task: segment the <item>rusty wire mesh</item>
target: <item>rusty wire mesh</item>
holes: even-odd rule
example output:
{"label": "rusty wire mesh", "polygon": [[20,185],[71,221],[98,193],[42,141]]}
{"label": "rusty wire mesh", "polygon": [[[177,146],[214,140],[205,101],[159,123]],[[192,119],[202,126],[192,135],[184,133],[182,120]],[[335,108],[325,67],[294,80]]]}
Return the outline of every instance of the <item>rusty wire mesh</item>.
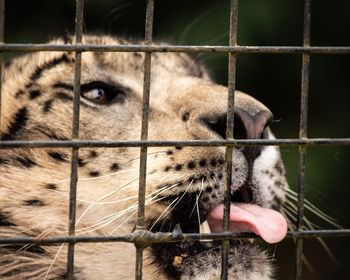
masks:
{"label": "rusty wire mesh", "polygon": [[[229,243],[229,239],[252,238],[258,237],[253,234],[228,232],[230,200],[229,195],[229,188],[232,176],[232,149],[236,146],[259,145],[299,146],[298,210],[296,231],[289,231],[287,237],[296,238],[295,265],[295,279],[302,279],[303,238],[332,237],[350,236],[350,229],[324,230],[303,230],[306,151],[309,146],[326,146],[350,145],[350,138],[309,138],[307,133],[308,113],[309,66],[311,55],[334,54],[350,54],[350,47],[324,47],[310,46],[311,14],[311,0],[304,0],[304,26],[303,46],[238,46],[237,38],[238,0],[231,0],[229,46],[181,46],[175,45],[161,46],[153,45],[152,40],[154,0],[147,0],[144,45],[82,45],[83,27],[84,0],[76,0],[76,24],[75,33],[76,43],[71,45],[27,44],[16,44],[4,43],[4,0],[0,0],[0,63],[2,65],[2,56],[4,52],[51,51],[74,51],[76,55],[75,60],[72,139],[65,141],[56,140],[48,141],[0,141],[0,149],[23,148],[42,148],[63,147],[72,148],[70,188],[69,225],[68,236],[44,239],[15,237],[11,238],[0,238],[0,244],[51,244],[68,243],[67,274],[67,279],[73,279],[74,271],[74,244],[79,243],[106,242],[130,242],[136,245],[136,254],[135,279],[142,279],[142,258],[144,248],[151,243],[172,242],[184,240],[199,240],[204,239],[223,240],[222,267],[221,279],[227,279],[227,267]],[[162,146],[226,146],[226,170],[228,175],[225,189],[226,193],[224,217],[224,232],[220,233],[201,234],[197,233],[185,234],[180,232],[164,233],[153,233],[145,230],[145,200],[147,148]],[[147,141],[150,88],[150,79],[152,52],[198,52],[207,53],[220,52],[229,54],[228,83],[228,109],[227,127],[226,140]],[[271,140],[255,139],[235,140],[233,136],[234,98],[236,74],[236,56],[242,53],[254,53],[293,54],[302,56],[300,114],[299,139],[281,139]],[[79,110],[80,96],[81,54],[86,51],[101,52],[145,52],[141,140],[137,141],[79,140]],[[103,147],[107,148],[124,147],[140,147],[140,169],[139,180],[138,217],[136,230],[130,234],[106,236],[75,236],[76,192],[78,176],[78,149],[87,147]],[[0,76],[3,71],[0,67]]]}

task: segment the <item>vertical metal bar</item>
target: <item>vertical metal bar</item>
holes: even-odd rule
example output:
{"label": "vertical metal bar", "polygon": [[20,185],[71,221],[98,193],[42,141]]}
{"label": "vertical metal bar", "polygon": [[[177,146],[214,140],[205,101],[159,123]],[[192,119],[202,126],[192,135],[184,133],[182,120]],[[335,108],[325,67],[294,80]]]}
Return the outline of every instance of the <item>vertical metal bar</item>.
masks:
{"label": "vertical metal bar", "polygon": [[[300,125],[299,138],[303,139],[307,138],[308,107],[309,76],[310,56],[307,54],[302,54],[302,70],[301,93]],[[306,156],[306,146],[299,146],[299,167],[298,190],[298,209],[297,226],[297,230],[302,230],[303,226],[304,212],[304,200],[305,178]],[[304,5],[304,21],[303,42],[303,46],[306,47],[310,46],[311,17],[311,0],[305,0]],[[303,244],[303,239],[299,238],[296,242],[296,258],[295,279],[302,279],[302,266]]]}
{"label": "vertical metal bar", "polygon": [[[228,89],[227,120],[226,139],[233,139],[234,133],[234,107],[235,91],[236,69],[236,54],[231,52],[229,53],[228,76]],[[232,180],[232,165],[233,147],[226,147],[226,182],[225,186],[224,213],[224,232],[229,230],[230,203],[231,203],[230,199]],[[238,9],[238,0],[231,0],[230,15],[230,29],[229,46],[237,46],[237,31]],[[222,258],[221,279],[228,279],[228,268],[229,246],[230,240],[223,240],[222,251]]]}
{"label": "vertical metal bar", "polygon": [[[147,140],[148,138],[149,105],[150,93],[151,69],[151,52],[146,52],[144,62],[144,70],[143,93],[142,118],[141,135],[141,140]],[[147,147],[141,147],[140,152],[140,160],[139,183],[138,206],[138,212],[137,229],[144,229],[145,225],[145,203],[146,181],[147,159]],[[146,14],[145,25],[145,45],[151,45],[153,38],[153,27],[154,5],[154,0],[147,0]],[[135,279],[140,280],[142,279],[143,253],[143,248],[139,246],[136,246],[136,256],[135,275]]]}
{"label": "vertical metal bar", "polygon": [[[5,0],[0,0],[0,44],[4,43],[4,27],[5,9]],[[0,133],[2,130],[2,88],[2,82],[3,64],[3,54],[1,51],[0,56]]]}
{"label": "vertical metal bar", "polygon": [[[71,169],[70,186],[69,209],[69,228],[68,232],[69,236],[73,235],[75,234],[76,212],[76,195],[77,191],[78,171],[78,148],[72,148]],[[73,115],[72,130],[72,139],[79,139],[79,126],[80,104],[80,97],[81,69],[81,52],[76,52],[75,55],[74,83]],[[82,44],[83,26],[83,20],[84,0],[76,0],[76,14],[75,39],[77,44]],[[73,279],[74,275],[74,243],[69,243],[68,246],[67,269],[67,279]]]}

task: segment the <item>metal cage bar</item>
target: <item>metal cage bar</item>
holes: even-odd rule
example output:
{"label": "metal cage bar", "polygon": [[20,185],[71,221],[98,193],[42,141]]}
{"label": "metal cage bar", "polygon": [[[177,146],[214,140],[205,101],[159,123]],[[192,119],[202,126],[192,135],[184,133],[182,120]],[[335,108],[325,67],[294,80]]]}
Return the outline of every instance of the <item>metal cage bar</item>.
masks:
{"label": "metal cage bar", "polygon": [[[151,73],[151,52],[146,52],[144,59],[144,70],[143,93],[142,116],[141,136],[141,140],[147,140],[148,136],[149,108]],[[143,146],[140,150],[140,161],[139,182],[138,205],[138,218],[137,223],[136,230],[145,230],[145,203],[146,181],[147,159],[147,146]],[[146,14],[145,25],[145,45],[151,45],[153,38],[153,26],[154,4],[154,0],[147,0]],[[142,271],[144,243],[140,242],[141,243],[134,243],[136,247],[136,254],[135,277],[136,280],[142,280]]]}
{"label": "metal cage bar", "polygon": [[299,54],[306,53],[315,55],[328,54],[339,55],[350,54],[350,47],[318,46],[307,47],[291,46],[210,46],[195,46],[169,45],[165,46],[155,45],[104,45],[86,44],[82,45],[76,44],[65,45],[55,44],[21,44],[8,43],[0,45],[0,51],[5,52],[54,51],[78,51],[85,52],[89,51],[94,52],[184,52],[189,53],[193,52],[212,53],[234,53],[281,54]]}
{"label": "metal cage bar", "polygon": [[[302,53],[301,88],[300,118],[299,139],[307,139],[308,117],[308,101],[310,65],[310,58],[309,54]],[[298,202],[297,225],[296,229],[299,231],[303,230],[304,210],[305,182],[306,156],[306,146],[299,146],[299,167],[298,190]],[[311,20],[311,0],[304,0],[304,16],[303,39],[303,47],[310,47]],[[296,246],[295,279],[298,280],[302,278],[302,266],[303,244],[303,239],[297,237],[296,242]]]}
{"label": "metal cage bar", "polygon": [[[0,44],[2,45],[4,42],[4,29],[5,11],[5,0],[0,0]],[[2,88],[2,84],[3,66],[3,52],[1,52],[0,55],[0,133],[2,130]],[[0,139],[1,141],[1,137]]]}
{"label": "metal cage bar", "polygon": [[[227,109],[226,138],[228,140],[234,140],[234,106],[235,92],[236,70],[236,53],[230,52],[228,60],[228,86]],[[224,218],[223,216],[224,223],[223,228],[224,232],[228,232],[230,223],[229,216],[230,218],[230,207],[231,199],[230,199],[232,180],[232,166],[233,146],[226,146],[226,178],[225,187],[224,210]],[[238,9],[238,0],[231,0],[230,13],[230,25],[229,42],[229,46],[233,46],[237,45],[237,31]],[[228,278],[228,264],[230,244],[230,240],[224,239],[222,245],[222,252],[221,275],[221,279],[224,280]]]}
{"label": "metal cage bar", "polygon": [[[0,141],[0,149],[33,148],[72,148],[70,187],[69,210],[69,223],[67,236],[43,239],[22,237],[0,238],[0,244],[68,244],[67,267],[67,279],[74,279],[74,244],[79,243],[114,242],[128,242],[136,245],[136,256],[135,279],[142,280],[142,259],[144,247],[150,244],[164,242],[177,242],[183,240],[201,240],[206,239],[223,240],[221,279],[227,279],[227,268],[229,244],[229,240],[259,237],[253,234],[228,232],[230,204],[229,197],[232,173],[232,147],[241,146],[256,145],[299,146],[298,218],[296,231],[288,231],[287,238],[297,238],[295,254],[296,261],[295,270],[295,279],[302,279],[302,265],[303,239],[307,238],[328,237],[350,237],[350,229],[328,230],[303,230],[306,153],[307,146],[350,146],[350,138],[307,138],[309,73],[310,55],[334,54],[332,55],[350,54],[350,47],[324,47],[310,46],[311,6],[311,0],[304,0],[304,25],[303,46],[299,47],[291,46],[238,46],[237,38],[238,0],[231,0],[230,15],[230,39],[229,46],[158,46],[152,44],[152,38],[154,7],[154,0],[147,0],[145,28],[145,45],[82,45],[83,27],[84,0],[76,0],[76,7],[75,44],[68,45],[50,44],[4,44],[4,20],[5,0],[0,0],[0,78],[2,74],[2,52],[53,51],[75,51],[74,88],[72,134],[72,140],[62,141]],[[147,152],[147,147],[168,147],[171,146],[226,146],[226,164],[227,178],[225,189],[224,231],[220,233],[201,234],[197,233],[186,234],[180,233],[153,233],[145,230],[145,203]],[[228,96],[226,140],[214,140],[152,141],[148,140],[148,123],[151,71],[151,60],[152,52],[177,52],[228,53],[229,57],[228,78]],[[238,140],[234,139],[234,101],[236,66],[236,55],[246,53],[293,54],[302,55],[300,120],[299,139],[280,139],[272,140],[260,139]],[[81,62],[82,53],[87,51],[100,52],[145,52],[141,140],[135,141],[79,140],[79,117]],[[140,147],[140,160],[138,214],[137,226],[135,231],[129,234],[106,236],[75,236],[76,197],[78,174],[78,149],[86,147],[102,147],[106,148],[127,147]],[[0,82],[0,117],[1,115],[1,80]]]}
{"label": "metal cage bar", "polygon": [[[69,236],[75,236],[76,211],[78,172],[78,153],[79,147],[72,147],[71,168],[70,184],[69,205],[69,227],[68,232]],[[82,53],[78,51],[75,53],[74,70],[74,88],[73,109],[72,132],[72,139],[79,139],[79,126],[80,104],[80,95],[81,87],[80,89],[81,77],[81,65]],[[83,28],[84,0],[76,0],[76,19],[75,36],[76,44],[82,44]],[[74,277],[74,249],[75,243],[68,243],[67,268],[67,279],[72,280]]]}
{"label": "metal cage bar", "polygon": [[[197,233],[180,234],[180,235],[172,233],[166,233],[162,232],[154,233],[146,231],[141,234],[134,232],[130,234],[125,234],[106,236],[66,236],[51,238],[38,238],[22,237],[0,238],[0,244],[40,244],[44,245],[50,244],[73,243],[87,243],[110,242],[125,242],[129,243],[146,242],[149,244],[176,242],[184,240],[205,240],[209,239],[218,240],[228,239],[233,240],[237,239],[260,238],[252,233],[236,233],[232,232],[214,233],[201,234]],[[350,237],[350,229],[339,229],[337,230],[316,230],[288,231],[286,238],[298,238],[335,237]]]}
{"label": "metal cage bar", "polygon": [[273,139],[269,140],[265,139],[233,140],[182,140],[178,141],[166,140],[163,141],[159,140],[139,140],[141,141],[133,140],[118,141],[110,140],[59,140],[37,141],[0,141],[0,149],[29,148],[63,148],[67,147],[90,148],[94,147],[99,148],[135,147],[145,147],[143,146],[152,147],[189,146],[193,147],[197,146],[236,146],[238,147],[255,145],[268,146],[297,146],[301,145],[308,146],[350,146],[350,138],[314,138],[302,139],[298,138],[296,139]]}

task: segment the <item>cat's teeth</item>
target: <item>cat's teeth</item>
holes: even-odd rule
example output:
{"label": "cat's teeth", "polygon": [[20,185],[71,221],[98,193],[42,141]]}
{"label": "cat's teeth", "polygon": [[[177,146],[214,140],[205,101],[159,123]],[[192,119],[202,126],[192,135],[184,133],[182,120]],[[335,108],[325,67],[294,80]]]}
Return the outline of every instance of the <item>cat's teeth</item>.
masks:
{"label": "cat's teeth", "polygon": [[204,233],[211,233],[211,231],[209,225],[207,221],[204,221],[201,225],[200,223],[199,232],[199,233],[203,234]]}

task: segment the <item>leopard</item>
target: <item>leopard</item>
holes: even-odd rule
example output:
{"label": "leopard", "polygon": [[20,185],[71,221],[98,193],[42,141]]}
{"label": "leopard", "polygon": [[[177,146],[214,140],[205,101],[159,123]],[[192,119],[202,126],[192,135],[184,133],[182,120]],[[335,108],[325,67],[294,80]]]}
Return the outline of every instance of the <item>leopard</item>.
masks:
{"label": "leopard", "polygon": [[[85,51],[81,52],[79,131],[78,137],[72,137],[76,53],[69,51],[39,51],[17,57],[6,63],[3,70],[1,109],[1,141],[8,143],[12,141],[67,141],[71,140],[126,141],[137,141],[141,138],[145,53],[137,51]],[[227,158],[226,145],[208,145],[206,146],[151,146],[147,148],[144,218],[145,230],[154,233],[222,233],[225,193],[227,181]],[[65,236],[69,233],[69,216],[72,158],[74,151],[70,146],[29,147],[0,149],[0,238],[53,238]],[[151,60],[148,141],[226,140],[228,88],[215,82],[208,69],[190,54],[178,52],[151,52]],[[102,146],[82,146],[77,151],[77,174],[75,235],[87,237],[128,235],[137,229],[140,167],[140,147],[123,145],[110,147]],[[269,243],[280,242],[287,234],[287,224],[283,208],[288,187],[285,169],[278,146],[268,145],[232,146],[232,184],[227,188],[230,195],[229,232],[247,232]],[[142,279],[220,279],[222,264],[222,240],[179,240],[175,242],[151,243],[144,247]],[[0,245],[0,279],[67,279],[67,243],[33,244],[8,244]],[[134,279],[136,247],[129,242],[88,242],[74,244],[74,279]],[[274,265],[268,252],[253,238],[230,240],[228,244],[228,279],[253,280],[274,280]],[[266,106],[248,94],[235,90],[233,135],[237,139],[276,139],[270,127],[274,116]],[[142,43],[109,35],[85,34],[82,44],[114,46]],[[76,38],[72,35],[48,41],[52,45],[74,44]]]}

